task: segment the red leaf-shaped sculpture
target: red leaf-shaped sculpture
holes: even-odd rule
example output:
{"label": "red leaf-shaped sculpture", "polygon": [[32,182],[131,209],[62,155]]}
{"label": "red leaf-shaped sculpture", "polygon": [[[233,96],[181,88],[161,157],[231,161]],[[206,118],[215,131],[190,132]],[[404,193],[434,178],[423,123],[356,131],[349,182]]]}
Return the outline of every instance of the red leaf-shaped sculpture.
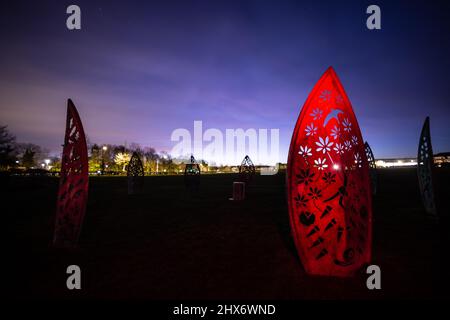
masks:
{"label": "red leaf-shaped sculpture", "polygon": [[433,182],[434,162],[430,132],[429,117],[426,117],[422,129],[419,142],[417,160],[417,168],[419,184],[421,194],[423,203],[427,213],[434,216],[437,216],[437,212],[435,200],[434,187]]}
{"label": "red leaf-shaped sculpture", "polygon": [[287,167],[287,178],[288,200],[291,228],[296,247],[306,272],[311,274],[337,276],[350,276],[364,264],[371,260],[372,220],[371,188],[368,163],[360,130],[350,102],[334,70],[330,67],[320,79],[313,89],[305,103],[296,124],[291,142]]}
{"label": "red leaf-shaped sculpture", "polygon": [[62,159],[59,190],[58,192],[55,228],[53,242],[54,245],[60,247],[71,247],[75,246],[78,240],[86,208],[88,191],[88,163],[86,139],[81,121],[73,102],[69,99],[68,102],[67,113],[66,128]]}

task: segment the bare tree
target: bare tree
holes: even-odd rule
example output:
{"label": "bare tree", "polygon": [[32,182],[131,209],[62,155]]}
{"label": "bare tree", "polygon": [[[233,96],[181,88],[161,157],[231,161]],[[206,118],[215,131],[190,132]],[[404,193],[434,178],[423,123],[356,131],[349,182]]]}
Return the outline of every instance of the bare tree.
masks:
{"label": "bare tree", "polygon": [[7,128],[7,126],[0,126],[0,168],[6,168],[10,165],[14,165],[16,159],[14,151],[15,151],[15,136],[10,134]]}

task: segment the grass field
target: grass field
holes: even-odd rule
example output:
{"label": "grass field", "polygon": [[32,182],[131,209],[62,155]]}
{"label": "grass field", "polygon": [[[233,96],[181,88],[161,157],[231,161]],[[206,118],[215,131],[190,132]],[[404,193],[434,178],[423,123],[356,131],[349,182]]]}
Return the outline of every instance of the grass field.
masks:
{"label": "grass field", "polygon": [[[7,245],[14,262],[10,265],[8,280],[12,283],[11,295],[16,298],[84,298],[193,299],[301,299],[430,298],[442,296],[440,286],[446,283],[443,254],[448,254],[448,246],[442,243],[442,224],[424,214],[420,200],[415,169],[379,170],[379,190],[374,199],[374,220],[373,263],[380,266],[382,273],[382,290],[367,290],[365,269],[355,277],[344,279],[306,276],[290,239],[286,201],[284,173],[273,176],[257,176],[253,184],[248,188],[247,199],[242,202],[228,201],[235,175],[205,175],[201,177],[201,188],[196,194],[185,190],[182,176],[146,177],[144,194],[128,196],[126,177],[91,177],[87,211],[78,249],[69,251],[53,249],[49,245],[52,234],[58,178],[12,177],[4,191],[8,221],[9,241]],[[66,267],[71,264],[80,265],[82,272],[82,290],[69,291],[66,287]]]}

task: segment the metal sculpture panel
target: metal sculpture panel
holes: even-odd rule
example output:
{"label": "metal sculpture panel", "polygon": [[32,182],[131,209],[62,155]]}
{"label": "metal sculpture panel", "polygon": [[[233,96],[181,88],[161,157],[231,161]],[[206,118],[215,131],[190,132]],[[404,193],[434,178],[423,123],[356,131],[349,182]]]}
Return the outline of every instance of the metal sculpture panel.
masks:
{"label": "metal sculpture panel", "polygon": [[243,182],[233,182],[233,197],[230,199],[236,201],[241,201],[245,199],[245,183]]}
{"label": "metal sculpture panel", "polygon": [[66,127],[62,158],[59,189],[57,199],[57,204],[53,245],[60,247],[72,247],[77,244],[86,208],[88,192],[88,163],[86,139],[81,121],[73,102],[69,99],[68,101]]}
{"label": "metal sculpture panel", "polygon": [[374,156],[370,146],[367,141],[366,141],[364,145],[367,159],[369,164],[369,172],[371,181],[372,189],[372,194],[375,195],[377,191],[377,170]]}
{"label": "metal sculpture panel", "polygon": [[244,182],[248,185],[249,182],[252,181],[254,176],[256,172],[255,167],[248,155],[246,155],[241,163],[241,164],[239,168],[239,181]]}
{"label": "metal sculpture panel", "polygon": [[144,185],[144,170],[143,165],[138,154],[134,151],[127,167],[128,187],[128,194],[133,194],[142,193]]}
{"label": "metal sculpture panel", "polygon": [[191,156],[190,161],[190,163],[186,164],[184,174],[186,188],[190,189],[194,189],[197,190],[199,186],[200,182],[200,172],[201,174],[200,168],[198,164],[193,156]]}
{"label": "metal sculpture panel", "polygon": [[418,149],[417,162],[417,168],[419,184],[421,194],[423,203],[427,213],[436,216],[437,214],[433,182],[434,161],[431,141],[429,121],[429,117],[427,117],[424,122],[420,137]]}
{"label": "metal sculpture panel", "polygon": [[372,226],[372,201],[368,162],[366,156],[362,136],[350,102],[334,70],[330,67],[319,80],[306,100],[296,124],[291,141],[287,167],[287,179],[288,201],[291,228],[295,244],[305,270],[308,274],[339,276],[350,276],[371,259]]}

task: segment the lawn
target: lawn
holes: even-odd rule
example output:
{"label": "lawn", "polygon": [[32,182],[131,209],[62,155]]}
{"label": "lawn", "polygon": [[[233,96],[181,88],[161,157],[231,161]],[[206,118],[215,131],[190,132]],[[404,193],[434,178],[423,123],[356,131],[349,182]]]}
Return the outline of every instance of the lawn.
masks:
{"label": "lawn", "polygon": [[[286,201],[284,172],[274,176],[257,176],[252,185],[248,187],[247,198],[244,202],[228,201],[236,175],[203,175],[199,192],[188,192],[185,188],[182,176],[158,176],[145,178],[145,189],[143,194],[128,196],[126,177],[91,177],[87,210],[78,249],[70,250],[53,249],[49,244],[52,236],[58,179],[49,177],[11,177],[3,193],[8,223],[8,251],[14,263],[7,263],[11,285],[10,298],[44,298],[185,299],[300,299],[431,298],[441,296],[440,287],[446,283],[442,252],[448,253],[448,247],[443,242],[440,230],[448,230],[435,220],[426,216],[421,204],[415,169],[380,169],[378,194],[374,198],[374,218],[373,263],[381,267],[382,290],[367,290],[365,269],[354,277],[346,279],[306,276],[291,241]],[[69,291],[66,287],[66,267],[72,264],[80,265],[82,272],[82,290]],[[450,181],[448,173],[443,181]]]}

